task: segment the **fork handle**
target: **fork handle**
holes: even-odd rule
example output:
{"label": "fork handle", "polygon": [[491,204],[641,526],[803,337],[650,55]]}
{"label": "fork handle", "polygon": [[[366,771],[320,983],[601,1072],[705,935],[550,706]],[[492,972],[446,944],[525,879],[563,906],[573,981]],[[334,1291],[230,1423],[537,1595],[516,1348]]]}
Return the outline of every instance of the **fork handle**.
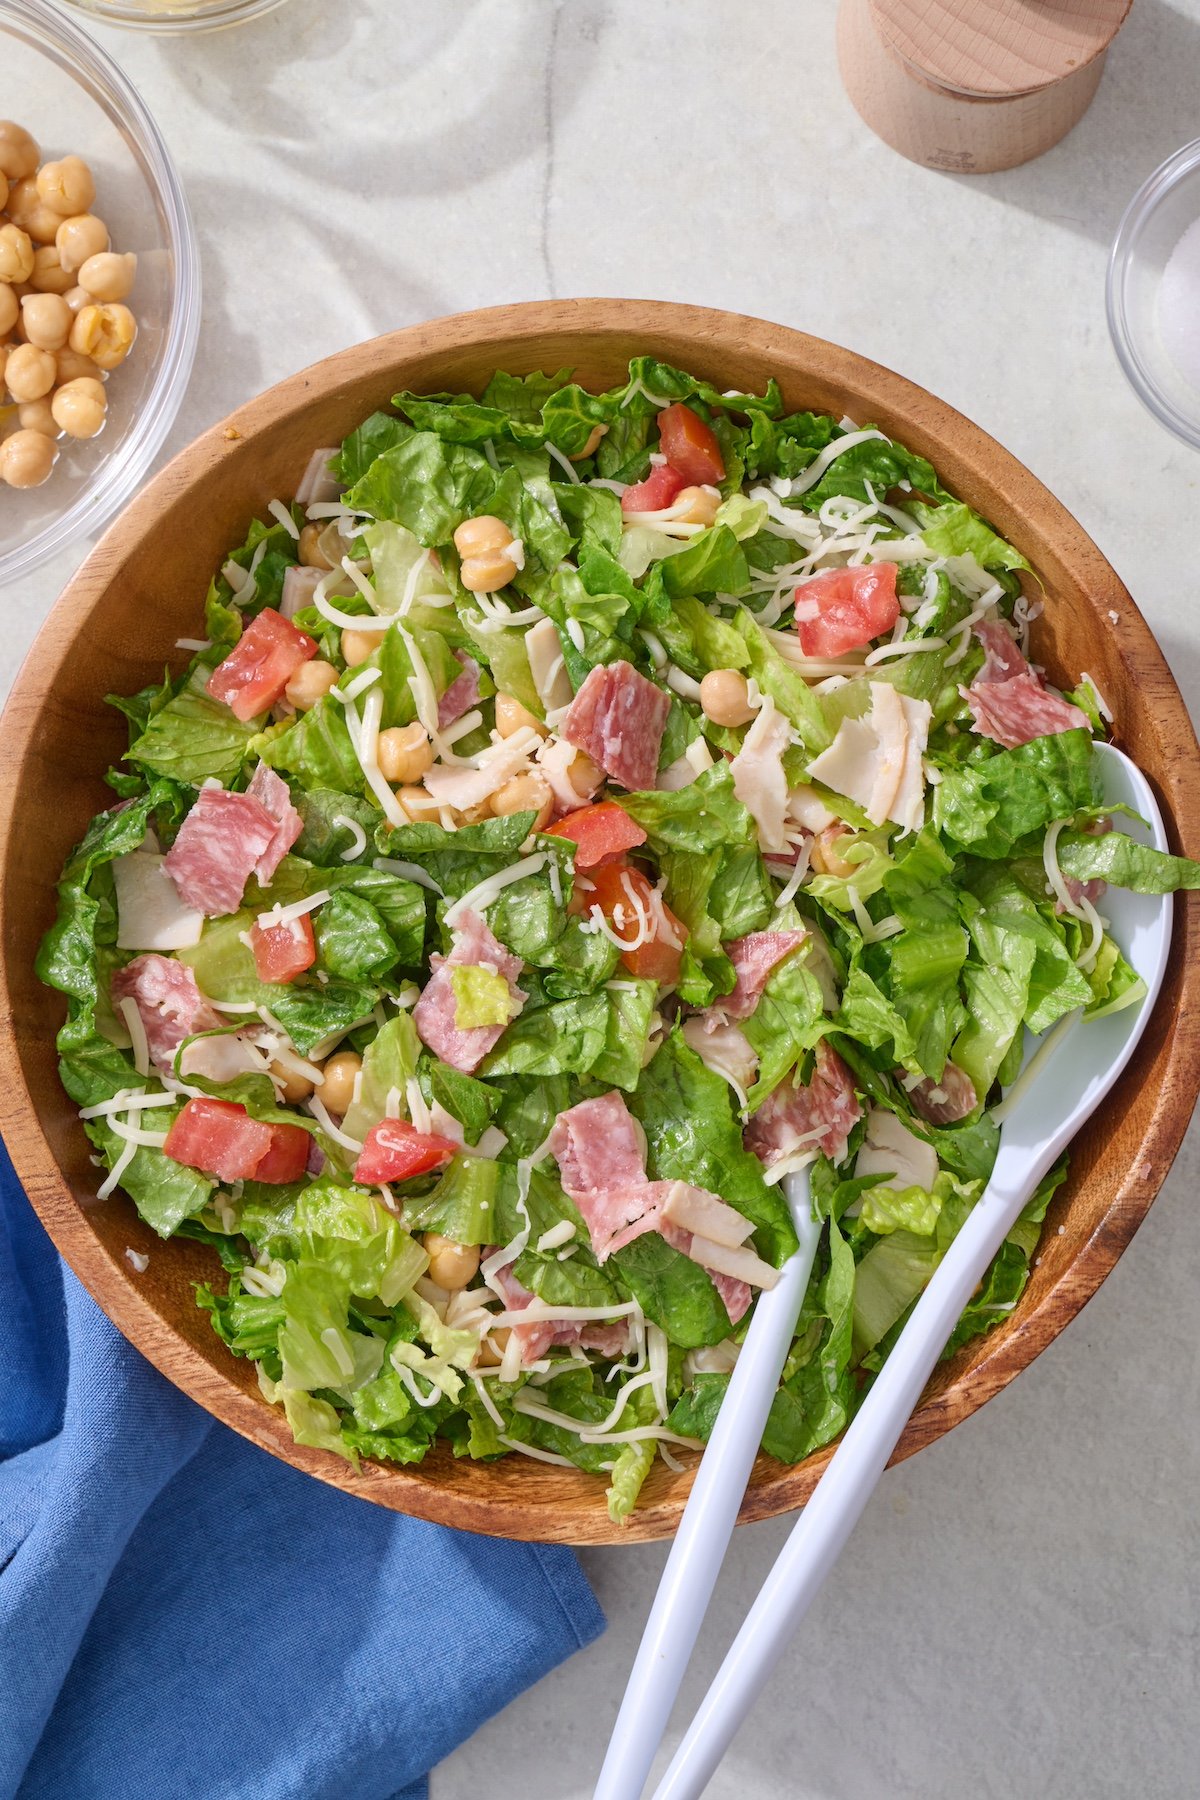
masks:
{"label": "fork handle", "polygon": [[655,1794],[654,1800],[698,1800],[858,1521],[972,1292],[1005,1238],[1033,1184],[1022,1180],[1019,1190],[992,1182],[949,1248],[792,1531]]}
{"label": "fork handle", "polygon": [[660,1582],[594,1794],[594,1800],[634,1800],[641,1794],[711,1598],[736,1520],[806,1291],[822,1226],[811,1219],[807,1179],[803,1183],[803,1206],[792,1204],[800,1246],[784,1267],[774,1288],[761,1294],[700,1465]]}

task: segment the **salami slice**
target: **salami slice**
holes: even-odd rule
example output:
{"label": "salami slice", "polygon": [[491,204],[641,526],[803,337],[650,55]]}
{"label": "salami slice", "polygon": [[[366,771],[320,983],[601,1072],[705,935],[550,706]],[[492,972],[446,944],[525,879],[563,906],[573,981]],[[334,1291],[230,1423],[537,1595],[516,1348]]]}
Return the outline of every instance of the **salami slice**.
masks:
{"label": "salami slice", "polygon": [[464,1073],[473,1073],[502,1035],[507,1023],[462,1028],[456,1024],[457,1002],[451,977],[455,967],[476,966],[502,974],[508,984],[513,1018],[519,1013],[527,996],[515,983],[524,963],[500,944],[480,916],[468,910],[461,915],[452,950],[447,957],[431,956],[431,975],[412,1015],[419,1036],[441,1061]]}
{"label": "salami slice", "polygon": [[744,1144],[768,1167],[797,1150],[807,1148],[819,1149],[836,1163],[845,1157],[849,1132],[862,1115],[849,1068],[824,1039],[818,1046],[812,1077],[807,1085],[792,1088],[785,1084],[776,1089],[750,1121],[744,1133]]}
{"label": "salami slice", "polygon": [[1091,729],[1086,714],[1047,688],[1043,678],[1031,669],[1007,626],[996,620],[975,625],[975,634],[985,649],[985,664],[970,687],[962,691],[972,712],[975,730],[1008,748],[1016,748],[1040,736],[1053,735],[1079,728]]}
{"label": "salami slice", "polygon": [[625,661],[593,668],[578,691],[561,726],[560,735],[591,758],[606,774],[629,790],[649,789],[655,785],[663,735],[670,708],[670,697]]}
{"label": "salami slice", "polygon": [[766,983],[775,968],[804,942],[807,935],[804,931],[763,932],[749,934],[726,945],[725,950],[735,967],[736,985],[730,993],[721,997],[710,1011],[714,1027],[723,1013],[725,1020],[739,1021],[749,1017],[757,1006]]}
{"label": "salami slice", "polygon": [[139,956],[113,975],[111,989],[114,1005],[125,999],[133,999],[144,1029],[151,1061],[163,1073],[172,1073],[174,1056],[185,1039],[197,1033],[221,1028],[226,1023],[203,998],[191,967],[172,958],[150,953]]}
{"label": "salami slice", "polygon": [[163,866],[175,883],[183,901],[213,918],[234,912],[240,906],[247,881],[261,861],[268,862],[282,824],[254,795],[231,793],[216,787],[202,789],[182,824]]}
{"label": "salami slice", "polygon": [[480,668],[476,660],[457,650],[454,655],[463,667],[463,671],[442,694],[438,702],[438,726],[443,729],[455,722],[472,708],[480,698]]}
{"label": "salami slice", "polygon": [[302,834],[303,819],[292,803],[288,785],[276,772],[260,761],[247,790],[249,796],[257,801],[275,822],[275,831],[271,842],[256,863],[254,872],[263,886],[269,885],[283,858]]}

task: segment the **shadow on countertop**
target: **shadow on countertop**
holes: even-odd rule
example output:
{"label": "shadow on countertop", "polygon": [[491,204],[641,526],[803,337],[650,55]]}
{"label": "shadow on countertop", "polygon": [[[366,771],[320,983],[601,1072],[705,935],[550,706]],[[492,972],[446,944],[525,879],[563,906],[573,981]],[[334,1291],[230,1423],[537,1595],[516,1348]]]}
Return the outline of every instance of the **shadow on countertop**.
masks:
{"label": "shadow on countertop", "polygon": [[1115,234],[1122,213],[1138,187],[1168,155],[1200,134],[1200,14],[1188,13],[1164,0],[1136,0],[1125,26],[1111,48],[1095,100],[1079,124],[1049,153],[1013,169],[985,175],[946,175],[945,179],[973,188],[1018,209],[1059,224],[1107,245]]}

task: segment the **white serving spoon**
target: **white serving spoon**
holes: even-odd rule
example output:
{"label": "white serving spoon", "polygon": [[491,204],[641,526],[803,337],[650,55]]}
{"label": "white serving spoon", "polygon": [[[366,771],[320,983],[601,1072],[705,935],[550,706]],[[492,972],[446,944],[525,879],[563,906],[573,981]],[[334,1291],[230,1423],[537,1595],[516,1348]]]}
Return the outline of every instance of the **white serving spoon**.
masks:
{"label": "white serving spoon", "polygon": [[[1147,987],[1141,1004],[1065,1031],[1065,1020],[1028,1060],[1005,1100],[999,1151],[989,1184],[933,1276],[805,1508],[667,1770],[654,1800],[697,1800],[834,1564],[869,1498],[967,1301],[1040,1180],[1110,1090],[1127,1064],[1147,1024],[1162,982],[1169,950],[1173,912],[1172,897],[1139,895],[1114,888],[1105,898],[1112,934]],[[1129,834],[1164,851],[1170,846],[1150,784],[1128,758],[1110,746],[1098,745],[1103,797],[1113,804],[1124,802],[1151,823],[1148,834],[1130,821]],[[604,1789],[611,1800],[636,1800],[641,1788]]]}
{"label": "white serving spoon", "polygon": [[628,1800],[642,1792],[712,1595],[736,1520],[792,1339],[822,1229],[812,1218],[809,1171],[805,1169],[785,1178],[785,1192],[800,1246],[782,1268],[776,1287],[760,1295],[668,1557],[631,1674],[595,1792],[595,1800]]}

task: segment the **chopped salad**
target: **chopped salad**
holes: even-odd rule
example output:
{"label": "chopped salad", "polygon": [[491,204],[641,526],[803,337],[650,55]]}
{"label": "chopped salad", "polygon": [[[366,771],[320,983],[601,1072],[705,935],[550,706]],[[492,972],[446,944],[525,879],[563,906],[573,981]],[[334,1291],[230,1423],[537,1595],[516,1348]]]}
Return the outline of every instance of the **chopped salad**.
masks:
{"label": "chopped salad", "polygon": [[[129,719],[130,747],[107,779],[117,796],[68,861],[38,971],[67,997],[60,1070],[94,1148],[101,1197],[122,1187],[154,1231],[211,1246],[214,1274],[196,1296],[231,1354],[249,1359],[298,1440],[346,1458],[418,1463],[439,1439],[458,1457],[524,1456],[604,1476],[613,1518],[627,1517],[657,1456],[670,1465],[709,1436],[755,1302],[796,1244],[783,1183],[806,1167],[823,1239],[763,1443],[792,1464],[839,1433],[986,1182],[999,1141],[995,1105],[1020,1071],[1026,1035],[1137,1003],[1144,988],[1104,925],[1105,883],[1155,892],[1200,885],[1200,868],[1135,843],[1100,805],[1092,746],[1112,716],[1094,680],[1060,694],[1030,656],[1029,627],[1044,603],[1029,564],[914,454],[873,426],[784,408],[779,390],[739,395],[642,356],[620,388],[594,395],[559,374],[495,375],[481,396],[404,394],[313,460],[213,579],[185,666],[116,704]],[[1062,1165],[1040,1186],[961,1318],[951,1352],[1016,1306]]]}

